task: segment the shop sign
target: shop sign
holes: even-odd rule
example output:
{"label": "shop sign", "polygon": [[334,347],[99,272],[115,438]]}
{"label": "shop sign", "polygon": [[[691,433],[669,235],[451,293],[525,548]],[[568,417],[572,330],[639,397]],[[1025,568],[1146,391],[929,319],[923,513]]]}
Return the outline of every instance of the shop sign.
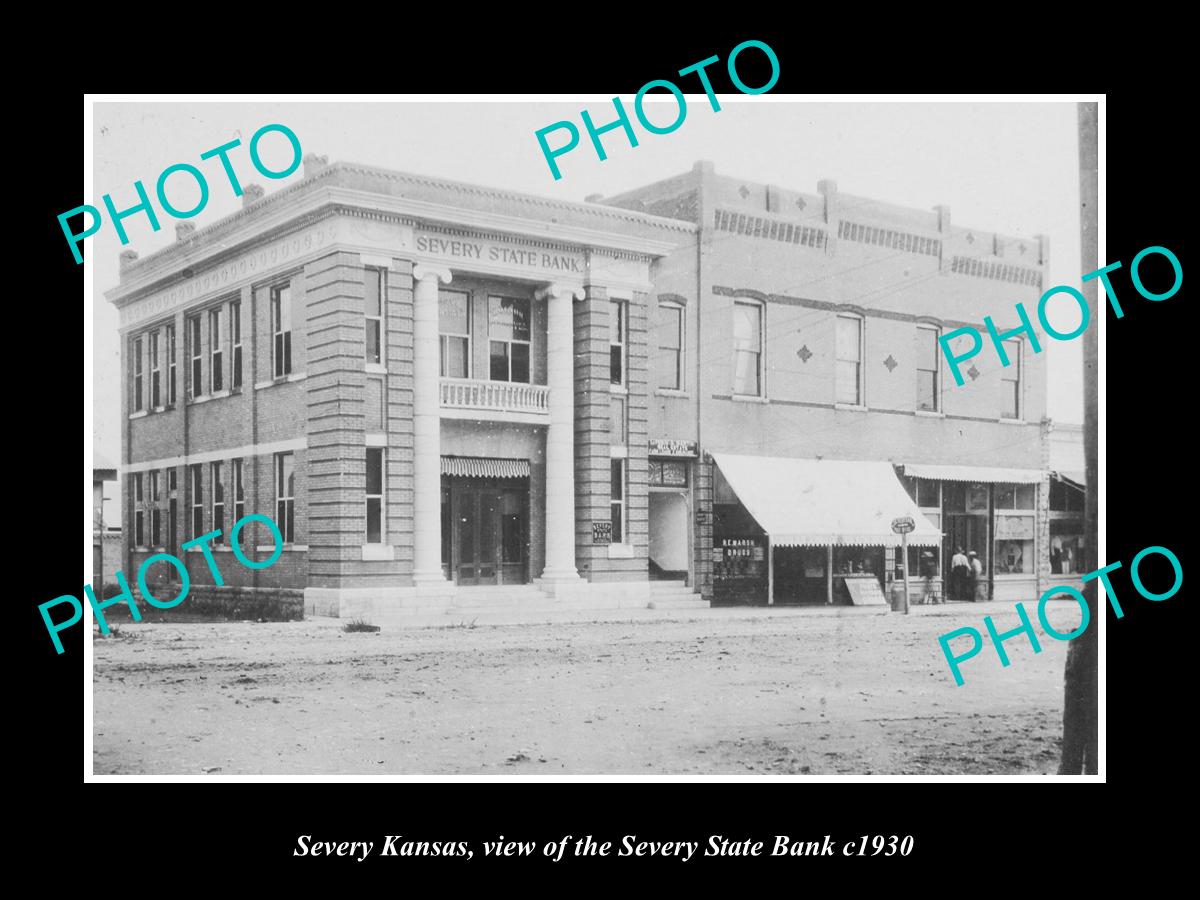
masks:
{"label": "shop sign", "polygon": [[612,541],[612,522],[593,522],[592,526],[593,544],[610,544]]}
{"label": "shop sign", "polygon": [[651,439],[649,443],[649,456],[685,457],[698,457],[698,442],[690,441],[671,439]]}
{"label": "shop sign", "polygon": [[897,518],[892,520],[891,527],[894,532],[898,534],[903,534],[911,532],[915,529],[915,520],[911,517],[906,516]]}

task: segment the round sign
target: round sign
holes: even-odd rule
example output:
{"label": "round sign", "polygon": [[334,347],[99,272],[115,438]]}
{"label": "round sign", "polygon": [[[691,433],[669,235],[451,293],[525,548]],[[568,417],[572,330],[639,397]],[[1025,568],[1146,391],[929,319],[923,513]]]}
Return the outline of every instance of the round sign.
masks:
{"label": "round sign", "polygon": [[892,530],[899,534],[911,532],[915,529],[915,523],[912,517],[905,516],[894,519],[891,524]]}

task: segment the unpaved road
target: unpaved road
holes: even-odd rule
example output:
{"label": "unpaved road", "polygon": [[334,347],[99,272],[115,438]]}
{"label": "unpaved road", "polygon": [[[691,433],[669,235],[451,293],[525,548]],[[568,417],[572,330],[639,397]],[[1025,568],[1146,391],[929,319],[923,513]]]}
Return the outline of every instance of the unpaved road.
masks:
{"label": "unpaved road", "polygon": [[[123,625],[120,637],[94,638],[94,774],[474,774],[497,775],[612,774],[822,774],[1055,773],[1060,746],[1065,643],[1044,638],[1036,656],[1023,636],[1007,642],[1012,665],[1002,668],[990,646],[963,667],[966,685],[955,687],[936,636],[966,624],[984,630],[978,611],[927,616],[778,614],[714,610],[687,620],[429,628],[345,634],[336,622]],[[993,615],[1000,630],[1019,624],[1012,612]]]}

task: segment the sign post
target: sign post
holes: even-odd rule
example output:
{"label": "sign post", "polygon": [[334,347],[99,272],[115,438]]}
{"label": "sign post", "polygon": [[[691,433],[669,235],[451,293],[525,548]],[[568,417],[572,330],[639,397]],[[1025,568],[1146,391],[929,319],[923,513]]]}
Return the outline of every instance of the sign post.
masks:
{"label": "sign post", "polygon": [[915,529],[915,523],[913,518],[905,516],[894,519],[891,524],[893,531],[901,535],[901,544],[903,583],[902,610],[905,615],[909,613],[909,596],[907,550],[907,534]]}

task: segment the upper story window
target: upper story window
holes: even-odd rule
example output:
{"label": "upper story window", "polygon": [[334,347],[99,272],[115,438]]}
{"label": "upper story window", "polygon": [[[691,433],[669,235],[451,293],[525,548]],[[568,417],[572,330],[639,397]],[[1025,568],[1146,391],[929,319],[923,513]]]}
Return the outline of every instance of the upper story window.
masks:
{"label": "upper story window", "polygon": [[148,335],[148,345],[150,361],[150,407],[156,409],[162,406],[161,383],[160,335],[157,329]]}
{"label": "upper story window", "polygon": [[625,386],[626,360],[627,304],[622,300],[611,300],[610,305],[610,380],[613,385]]}
{"label": "upper story window", "polygon": [[134,339],[132,344],[134,383],[134,411],[139,411],[143,409],[144,394],[143,375],[143,339],[139,337]]}
{"label": "upper story window", "polygon": [[858,406],[864,405],[863,392],[862,366],[863,350],[863,320],[856,316],[838,315],[836,322],[836,388],[835,399],[837,403]]}
{"label": "upper story window", "polygon": [[1002,396],[1001,401],[1001,418],[1017,420],[1022,418],[1022,402],[1021,379],[1023,362],[1022,355],[1022,340],[1005,340],[1004,345],[1010,364],[1000,370]]}
{"label": "upper story window", "polygon": [[938,341],[940,332],[936,327],[918,326],[917,333],[918,344],[917,351],[917,409],[923,411],[937,412],[941,410],[941,391]]}
{"label": "upper story window", "polygon": [[166,387],[166,406],[174,406],[176,402],[176,355],[177,349],[175,324],[166,325],[167,378]]}
{"label": "upper story window", "polygon": [[463,378],[470,378],[471,337],[470,332],[470,295],[464,291],[439,291],[440,374],[444,377]]}
{"label": "upper story window", "polygon": [[365,359],[367,363],[382,364],[383,356],[383,298],[385,294],[385,274],[383,269],[374,267],[366,267],[364,271],[365,285],[364,304],[365,326]]}
{"label": "upper story window", "polygon": [[221,308],[209,310],[210,382],[210,392],[214,394],[223,390],[223,346],[221,330]]}
{"label": "upper story window", "polygon": [[657,336],[657,387],[674,391],[683,389],[683,359],[682,361],[684,309],[681,305],[671,302],[660,302],[658,307]]}
{"label": "upper story window", "polygon": [[754,302],[735,301],[733,311],[734,376],[733,394],[747,396],[762,396],[763,304]]}
{"label": "upper story window", "polygon": [[230,303],[230,321],[232,354],[231,365],[231,389],[236,391],[242,387],[242,358],[241,307],[240,300],[235,300]]}
{"label": "upper story window", "polygon": [[290,284],[286,283],[272,288],[270,305],[273,340],[272,350],[273,370],[273,378],[280,378],[292,373],[291,297],[290,292]]}
{"label": "upper story window", "polygon": [[202,365],[201,321],[199,316],[193,316],[187,320],[187,332],[186,336],[188,352],[191,363],[188,387],[188,398],[194,398],[203,394]]}
{"label": "upper story window", "polygon": [[530,301],[526,298],[513,298],[489,296],[490,380],[530,383],[531,330],[530,325]]}

